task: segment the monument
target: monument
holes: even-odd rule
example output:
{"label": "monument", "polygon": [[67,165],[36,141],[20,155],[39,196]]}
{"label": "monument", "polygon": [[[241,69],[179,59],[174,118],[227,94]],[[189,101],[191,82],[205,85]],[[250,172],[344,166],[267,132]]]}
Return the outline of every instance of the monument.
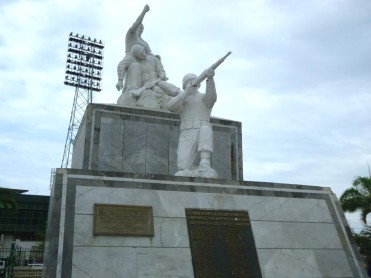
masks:
{"label": "monument", "polygon": [[[243,181],[242,136],[241,122],[211,117],[211,111],[217,99],[215,75],[216,69],[230,53],[199,75],[186,74],[179,89],[167,79],[159,57],[152,54],[148,44],[141,38],[143,18],[150,8],[147,4],[127,34],[125,58],[119,63],[117,89],[122,90],[117,104],[89,104],[75,140],[71,169],[57,169],[50,202],[46,243],[44,277],[237,277],[294,277],[367,277],[349,227],[336,197],[328,187],[248,181]],[[198,92],[200,82],[206,80],[206,93]]]}

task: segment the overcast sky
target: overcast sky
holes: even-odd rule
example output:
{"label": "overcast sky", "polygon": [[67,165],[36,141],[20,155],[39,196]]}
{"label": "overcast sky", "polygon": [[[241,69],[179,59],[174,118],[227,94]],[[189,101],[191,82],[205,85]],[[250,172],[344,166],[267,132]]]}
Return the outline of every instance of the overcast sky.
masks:
{"label": "overcast sky", "polygon": [[[330,187],[338,197],[349,187],[356,176],[369,176],[367,162],[371,163],[371,0],[332,1],[320,0],[316,1],[202,0],[125,1],[107,0],[0,0],[0,186],[28,190],[30,194],[49,195],[50,169],[60,167],[62,159],[74,94],[74,88],[63,85],[69,32],[74,32],[102,40],[105,45],[102,91],[94,94],[94,103],[116,103],[119,93],[115,87],[117,81],[116,66],[124,55],[124,36],[147,2],[151,8],[144,20],[145,29],[142,37],[149,43],[153,53],[160,55],[170,82],[180,86],[183,75],[189,72],[200,73],[229,51],[233,52],[216,71],[215,79],[218,93],[218,100],[212,112],[213,116],[242,122],[243,136],[244,180],[289,183]],[[358,217],[348,217],[351,226],[359,231]]]}

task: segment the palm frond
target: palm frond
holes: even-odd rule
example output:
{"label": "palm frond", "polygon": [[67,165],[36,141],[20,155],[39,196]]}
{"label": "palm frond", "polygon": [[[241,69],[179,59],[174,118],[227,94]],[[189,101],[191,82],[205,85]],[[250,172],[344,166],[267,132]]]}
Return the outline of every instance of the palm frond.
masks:
{"label": "palm frond", "polygon": [[357,188],[362,194],[367,195],[371,194],[371,178],[369,177],[362,177],[358,176],[358,178],[357,176],[353,182],[353,187]]}
{"label": "palm frond", "polygon": [[367,226],[367,215],[371,212],[371,208],[364,208],[366,209],[362,209],[361,212],[361,219]]}
{"label": "palm frond", "polygon": [[369,207],[368,204],[368,196],[365,196],[358,191],[357,189],[353,188],[349,188],[341,195],[340,200],[340,201],[342,208],[345,212],[354,212],[361,209],[361,210]]}

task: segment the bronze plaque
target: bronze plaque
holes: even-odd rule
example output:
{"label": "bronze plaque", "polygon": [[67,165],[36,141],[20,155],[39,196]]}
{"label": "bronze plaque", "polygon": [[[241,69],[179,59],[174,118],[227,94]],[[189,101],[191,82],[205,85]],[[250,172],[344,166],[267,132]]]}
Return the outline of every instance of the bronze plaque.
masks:
{"label": "bronze plaque", "polygon": [[125,236],[136,236],[153,237],[154,233],[152,207],[144,206],[122,205],[94,204],[94,223],[93,234],[96,235]]}
{"label": "bronze plaque", "polygon": [[258,278],[262,277],[250,223],[248,211],[217,210],[192,209],[186,209],[186,214],[194,274],[196,278],[216,277],[225,278],[229,277],[242,278]]}

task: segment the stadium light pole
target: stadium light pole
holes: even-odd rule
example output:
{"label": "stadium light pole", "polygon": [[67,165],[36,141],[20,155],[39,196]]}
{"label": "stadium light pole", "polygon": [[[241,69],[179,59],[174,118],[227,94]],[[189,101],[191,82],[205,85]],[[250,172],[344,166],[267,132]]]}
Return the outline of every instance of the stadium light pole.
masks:
{"label": "stadium light pole", "polygon": [[75,34],[71,32],[69,36],[65,78],[64,84],[66,85],[75,87],[75,92],[69,124],[62,161],[61,168],[71,168],[73,147],[74,141],[85,111],[89,103],[92,103],[93,99],[93,91],[101,91],[101,85],[103,66],[103,55],[104,45],[101,40],[93,39],[87,36]]}

